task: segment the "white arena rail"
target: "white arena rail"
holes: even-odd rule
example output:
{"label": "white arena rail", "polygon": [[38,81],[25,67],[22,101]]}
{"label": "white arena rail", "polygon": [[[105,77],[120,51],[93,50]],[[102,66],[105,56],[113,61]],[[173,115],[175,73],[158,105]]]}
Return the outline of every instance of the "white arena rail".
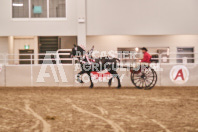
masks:
{"label": "white arena rail", "polygon": [[[80,70],[75,71],[76,62],[77,58],[60,58],[61,55],[69,56],[69,53],[60,53],[63,52],[71,52],[71,49],[61,49],[54,53],[38,54],[30,54],[28,55],[30,59],[19,59],[19,54],[0,54],[0,86],[59,86],[57,87],[66,86],[88,86],[90,83],[85,84],[81,84],[75,83],[75,76]],[[158,55],[158,58],[152,58],[152,60],[157,60],[159,65],[165,71],[158,71],[158,81],[157,86],[178,86],[178,84],[175,84],[170,81],[170,71],[174,66],[179,65],[183,65],[187,67],[190,73],[188,82],[187,82],[181,86],[198,86],[196,79],[198,74],[198,53],[171,53],[171,52],[167,54],[165,53],[160,54],[156,53],[151,53],[151,55]],[[56,58],[44,58],[47,60],[51,60],[56,61],[56,64],[53,64],[58,77],[59,82],[55,82],[52,72],[50,68],[53,65],[47,66],[46,73],[48,73],[52,76],[45,78],[46,83],[37,82],[37,79],[43,65],[38,63],[38,61],[43,61],[44,59],[39,59],[39,57],[44,55],[48,56],[52,55]],[[119,71],[119,74],[125,74],[124,80],[122,84],[124,86],[133,86],[130,79],[130,73],[125,71]],[[139,61],[139,58],[130,58],[132,59],[126,58],[121,57],[120,60],[123,65],[129,63],[130,65],[135,63]],[[65,73],[68,78],[68,83],[62,82],[59,71],[59,66],[62,65]],[[194,54],[194,58],[177,58],[177,54]],[[71,63],[63,64],[59,62],[70,59]],[[19,64],[19,61],[30,61],[30,64]],[[107,86],[107,83],[99,83],[94,86]],[[187,63],[187,60],[194,60],[194,63]],[[182,60],[182,63],[177,63],[177,60]],[[169,60],[165,64],[163,59]],[[164,54],[168,56],[167,58],[163,58]],[[141,56],[140,52],[137,56]],[[22,55],[27,55],[26,53]]]}
{"label": "white arena rail", "polygon": [[[58,53],[61,52],[71,52],[71,49],[60,49],[55,53],[37,54],[0,54],[0,62],[1,64],[12,65],[19,65],[18,61],[28,61],[32,62],[33,61],[35,62],[45,60],[55,60],[56,62],[56,64],[60,64],[61,60],[70,60],[73,62],[70,64],[74,64],[74,60],[78,60],[75,58],[60,58],[60,55],[65,55],[69,56],[71,54],[69,53]],[[156,60],[160,61],[157,63],[175,64],[181,64],[176,62],[178,60],[183,60],[184,65],[185,64],[187,63],[186,60],[194,60],[194,63],[192,64],[198,64],[198,53],[169,53],[167,58],[164,58],[161,56],[166,55],[168,54],[164,53],[161,54],[157,53],[149,53],[152,55],[158,55],[158,58],[152,58],[152,60]],[[124,57],[126,58],[121,57],[120,53],[117,55],[121,62],[123,63],[128,60],[132,63],[139,62],[137,61],[141,59],[139,58],[134,58]],[[48,56],[50,55],[54,55],[55,57],[56,58],[44,59],[39,59],[38,55],[39,56]],[[190,58],[185,57],[181,58],[175,57],[180,54],[185,55],[194,55],[194,57]],[[19,59],[19,56],[22,55],[30,56],[30,59]],[[143,56],[142,55],[141,53],[135,53],[135,55]],[[9,63],[9,61],[18,62],[16,63]],[[169,61],[168,62],[164,62],[163,60],[165,59]],[[37,64],[36,62],[35,64],[31,64],[33,65]],[[170,60],[173,60],[171,63]]]}
{"label": "white arena rail", "polygon": [[60,55],[70,55],[70,53],[58,53],[62,51],[63,52],[70,52],[73,50],[71,49],[59,49],[58,51],[57,49],[56,56],[56,64],[60,64],[60,61],[63,60],[72,60],[72,65],[73,63],[73,59],[71,58],[62,59],[61,60]]}

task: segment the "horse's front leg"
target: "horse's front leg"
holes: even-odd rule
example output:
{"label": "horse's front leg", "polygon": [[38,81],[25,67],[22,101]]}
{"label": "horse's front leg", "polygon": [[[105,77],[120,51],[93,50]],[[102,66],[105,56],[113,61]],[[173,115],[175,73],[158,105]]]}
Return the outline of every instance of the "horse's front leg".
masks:
{"label": "horse's front leg", "polygon": [[80,83],[84,83],[80,78],[81,75],[85,73],[85,71],[82,71],[78,73],[77,76],[77,81]]}
{"label": "horse's front leg", "polygon": [[93,86],[93,82],[91,77],[91,73],[89,72],[87,73],[90,79],[91,84],[90,87],[91,88],[93,88],[94,84]]}
{"label": "horse's front leg", "polygon": [[109,87],[111,87],[113,76],[110,80],[109,78],[108,86],[109,84]]}
{"label": "horse's front leg", "polygon": [[117,72],[115,73],[117,73],[116,77],[118,81],[118,86],[117,87],[118,89],[121,88],[120,78]]}

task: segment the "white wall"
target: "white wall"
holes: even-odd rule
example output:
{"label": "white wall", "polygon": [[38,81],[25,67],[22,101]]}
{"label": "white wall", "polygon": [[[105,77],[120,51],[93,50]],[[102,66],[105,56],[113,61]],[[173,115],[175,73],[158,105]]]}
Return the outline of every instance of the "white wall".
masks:
{"label": "white wall", "polygon": [[1,59],[4,59],[4,55],[9,52],[8,46],[9,48],[8,44],[9,42],[8,41],[8,37],[0,37],[0,60],[0,64],[2,64],[6,61],[2,60]]}
{"label": "white wall", "polygon": [[1,0],[0,3],[1,6],[0,11],[0,36],[25,36],[23,35],[31,36],[51,36],[53,35],[58,36],[73,35],[77,35],[77,0],[67,0],[67,15],[66,13],[67,19],[65,20],[41,20],[37,19],[25,20],[16,20],[12,19],[12,3],[11,5],[12,0]]}
{"label": "white wall", "polygon": [[77,37],[75,36],[63,36],[59,37],[61,38],[61,49],[72,49],[74,44],[77,44]]}
{"label": "white wall", "polygon": [[[15,54],[14,58],[17,59],[19,59],[19,50],[23,50],[25,45],[29,45],[31,50],[34,50],[35,48],[35,42],[34,37],[30,38],[14,38],[14,53],[12,54]],[[15,59],[14,64],[19,64],[19,62],[20,61],[16,60]]]}
{"label": "white wall", "polygon": [[[159,35],[141,36],[121,36],[115,35],[113,36],[88,36],[87,39],[87,51],[89,48],[90,50],[93,45],[95,46],[95,50],[102,51],[110,51],[112,50],[117,51],[117,48],[132,47],[170,47],[170,52],[177,52],[177,47],[194,47],[196,53],[197,52],[198,54],[198,35]],[[198,55],[195,55],[195,57],[198,57]],[[174,57],[176,56],[171,56]]]}
{"label": "white wall", "polygon": [[[17,60],[13,60],[15,59],[19,59],[19,50],[23,50],[25,45],[30,45],[30,49],[34,50],[34,54],[35,54],[34,58],[37,60],[38,59],[38,37],[36,36],[8,36],[10,37],[6,37],[6,39],[8,42],[6,45],[8,49],[7,53],[10,54],[7,57],[8,60],[9,57],[9,61],[7,60],[7,64],[19,64],[19,61]],[[37,64],[37,61],[36,61],[35,60],[35,64]],[[0,53],[2,53],[1,50]]]}
{"label": "white wall", "polygon": [[198,19],[198,0],[87,0],[87,34],[90,35],[159,35],[182,34],[198,34],[198,25],[197,27]]}
{"label": "white wall", "polygon": [[3,54],[8,53],[8,37],[0,37],[0,54]]}
{"label": "white wall", "polygon": [[88,36],[87,39],[87,49],[89,49],[94,45],[96,50],[103,51],[117,50],[118,47],[144,47],[170,47],[172,50],[172,52],[176,52],[176,47],[183,47],[181,46],[188,47],[195,47],[195,51],[198,52],[198,35],[159,35],[141,36],[124,36],[116,35],[112,35],[110,36]]}
{"label": "white wall", "polygon": [[19,50],[23,50],[25,45],[29,45],[31,50],[34,50],[34,37],[30,38],[14,38],[14,54],[19,54]]}
{"label": "white wall", "polygon": [[[12,7],[11,0],[1,0],[0,5],[2,5],[0,9],[0,36],[78,36],[78,43],[84,45],[86,44],[86,34],[89,35],[157,35],[188,34],[198,34],[198,25],[197,27],[198,19],[198,0],[123,0],[67,0],[67,15],[66,13],[67,19],[65,20],[56,20],[36,19],[26,20],[12,19]],[[85,23],[78,23],[78,18],[86,18]]]}

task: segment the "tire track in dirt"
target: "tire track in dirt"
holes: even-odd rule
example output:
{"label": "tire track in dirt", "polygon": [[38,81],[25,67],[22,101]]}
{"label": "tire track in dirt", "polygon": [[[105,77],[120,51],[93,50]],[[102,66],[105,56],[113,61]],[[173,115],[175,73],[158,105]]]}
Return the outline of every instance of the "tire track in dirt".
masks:
{"label": "tire track in dirt", "polygon": [[14,110],[7,107],[1,106],[0,105],[0,109],[5,109],[3,110],[14,112],[18,112],[18,110]]}
{"label": "tire track in dirt", "polygon": [[73,102],[69,99],[68,99],[64,101],[68,102],[67,103],[71,104],[72,107],[77,111],[81,113],[90,115],[96,118],[100,119],[104,121],[110,125],[111,125],[111,126],[114,130],[114,132],[125,132],[119,125],[115,123],[111,120],[105,118],[96,114],[83,109],[79,107],[72,103]]}
{"label": "tire track in dirt", "polygon": [[33,130],[37,128],[39,126],[40,122],[38,119],[35,123],[35,125],[34,125],[29,129]]}
{"label": "tire track in dirt", "polygon": [[108,111],[103,108],[98,106],[93,106],[96,108],[103,114],[101,115],[108,115]]}
{"label": "tire track in dirt", "polygon": [[[12,112],[16,112],[16,110],[11,109],[7,107],[1,106],[0,105],[0,109],[4,109],[3,110]],[[2,129],[6,129],[9,130],[11,128],[7,126],[4,126],[0,124],[0,128]],[[18,111],[17,110],[17,112],[18,112]]]}
{"label": "tire track in dirt", "polygon": [[[0,109],[1,109],[12,112],[19,112],[19,110],[14,109],[14,110],[7,107],[1,106],[0,105]],[[37,120],[34,126],[31,127],[30,130],[33,130],[38,127],[39,123],[40,123],[39,120]],[[26,110],[22,109],[19,109],[22,111],[29,114]],[[0,126],[5,128],[10,129],[10,127],[2,126],[0,124]],[[25,124],[26,123],[22,123],[21,125]],[[35,132],[36,132],[36,131],[35,130]]]}
{"label": "tire track in dirt", "polygon": [[[30,101],[24,101],[26,102],[25,105],[25,110],[24,111],[28,114],[32,115],[33,116],[37,119],[41,121],[43,125],[43,129],[42,132],[50,132],[51,131],[51,127],[50,124],[49,124],[38,114],[32,109],[31,108],[29,102]],[[33,126],[32,127],[34,130],[36,126],[37,127],[38,124],[37,123]]]}
{"label": "tire track in dirt", "polygon": [[148,117],[142,114],[137,114],[137,112],[133,111],[131,112],[136,113],[134,114],[138,115],[143,118],[147,120],[149,120],[153,122],[153,123],[157,125],[163,129],[167,132],[171,132],[167,127],[155,119],[151,119]]}
{"label": "tire track in dirt", "polygon": [[[162,128],[163,129],[167,132],[171,132],[167,127],[155,119],[150,119],[150,118],[146,116],[141,114],[137,114],[137,112],[133,111],[132,112],[139,116],[143,118],[151,121],[155,124]],[[119,96],[122,98],[132,98],[129,96]],[[167,99],[165,99],[163,100],[164,102],[164,100],[167,101]],[[152,99],[156,99],[158,101],[156,98],[152,98]],[[163,99],[159,100],[161,101],[161,100]],[[169,100],[168,99],[168,101],[169,101]]]}
{"label": "tire track in dirt", "polygon": [[154,119],[150,119],[150,120],[162,128],[167,132],[172,132],[168,129],[166,129],[168,128],[156,120]]}

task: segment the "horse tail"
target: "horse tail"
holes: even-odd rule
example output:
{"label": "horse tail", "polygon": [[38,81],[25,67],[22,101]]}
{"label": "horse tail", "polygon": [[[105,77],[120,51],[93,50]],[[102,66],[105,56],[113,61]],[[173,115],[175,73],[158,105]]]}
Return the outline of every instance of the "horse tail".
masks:
{"label": "horse tail", "polygon": [[116,60],[119,64],[120,63],[120,59],[116,58]]}

